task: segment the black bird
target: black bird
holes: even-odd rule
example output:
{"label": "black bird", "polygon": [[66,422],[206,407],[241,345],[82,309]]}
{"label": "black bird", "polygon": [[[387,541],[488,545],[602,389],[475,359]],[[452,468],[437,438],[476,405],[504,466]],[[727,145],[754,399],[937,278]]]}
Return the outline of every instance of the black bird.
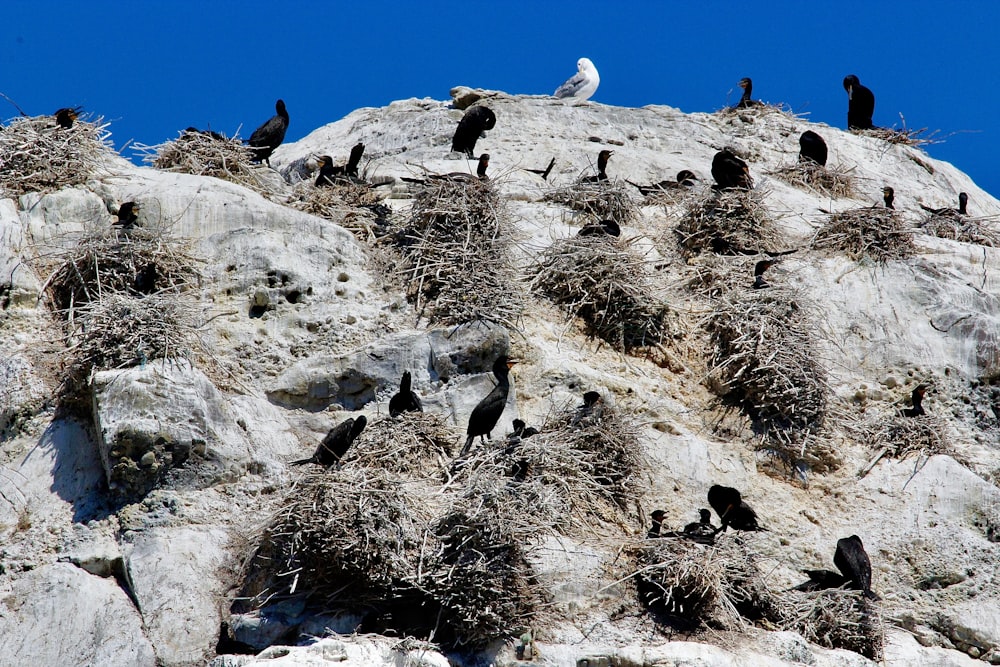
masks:
{"label": "black bird", "polygon": [[663,520],[666,516],[666,512],[662,510],[656,510],[651,513],[652,524],[651,527],[647,533],[647,539],[657,538],[661,537],[661,528]]}
{"label": "black bird", "polygon": [[754,271],[754,282],[752,286],[753,289],[762,289],[769,288],[770,286],[763,277],[764,272],[769,268],[778,262],[778,260],[769,259],[759,261],[755,264]]}
{"label": "black bird", "polygon": [[922,204],[919,206],[924,210],[937,216],[950,217],[956,217],[959,215],[968,215],[967,211],[968,197],[967,193],[963,192],[959,194],[959,208],[956,212],[956,209],[949,207],[933,209]]}
{"label": "black bird", "polygon": [[318,159],[320,170],[315,183],[317,187],[331,185],[338,181],[347,182],[361,183],[358,174],[358,166],[365,150],[365,145],[359,141],[351,150],[348,162],[344,165],[334,165],[331,157],[327,155],[322,156]]}
{"label": "black bird", "polygon": [[598,155],[597,166],[598,172],[596,175],[585,177],[580,180],[581,183],[596,183],[609,180],[606,172],[607,164],[610,157],[613,153],[613,151],[605,149],[600,151]]}
{"label": "black bird", "polygon": [[727,147],[715,154],[711,169],[712,175],[716,182],[716,189],[723,190],[733,188],[744,188],[748,189],[753,187],[753,182],[747,164]]}
{"label": "black bird", "polygon": [[875,106],[875,98],[871,90],[861,84],[857,76],[852,74],[844,78],[843,85],[849,96],[849,106],[847,122],[849,129],[874,129],[872,120]]}
{"label": "black bird", "polygon": [[464,153],[470,158],[474,157],[474,152],[477,140],[488,130],[492,130],[496,123],[496,114],[486,106],[478,105],[468,109],[460,121],[453,137],[452,151]]}
{"label": "black bird", "polygon": [[471,447],[476,436],[480,437],[483,444],[487,438],[491,439],[491,434],[504,410],[510,389],[509,371],[517,362],[508,359],[507,355],[501,355],[495,361],[492,368],[493,373],[497,380],[497,384],[489,394],[479,402],[470,415],[467,430],[467,440],[459,456],[466,454]]}
{"label": "black bird", "polygon": [[133,201],[129,201],[121,204],[117,213],[117,220],[111,224],[122,227],[121,228],[125,230],[132,230],[138,221],[138,215],[139,207],[137,203]]}
{"label": "black bird", "polygon": [[883,195],[883,200],[885,208],[894,210],[894,189],[888,186],[884,186],[882,191]]}
{"label": "black bird", "polygon": [[341,171],[342,168],[333,164],[333,160],[331,156],[326,155],[318,157],[318,163],[320,168],[315,183],[315,187],[322,187],[332,185],[337,178],[337,174]]}
{"label": "black bird", "polygon": [[739,87],[743,89],[743,95],[737,104],[733,107],[734,109],[755,107],[763,104],[759,101],[752,99],[752,80],[748,77],[744,77],[738,83]]}
{"label": "black bird", "polygon": [[583,394],[583,404],[577,407],[571,420],[571,426],[575,426],[585,419],[589,422],[599,419],[602,415],[603,411],[603,400],[601,394],[596,391],[589,391]]}
{"label": "black bird", "polygon": [[841,572],[852,584],[852,588],[863,591],[864,596],[876,600],[881,598],[871,590],[871,563],[860,536],[852,535],[848,537],[839,539],[834,557],[834,563]]}
{"label": "black bird", "polygon": [[551,172],[554,166],[555,162],[555,156],[550,161],[547,166],[544,170],[540,169],[523,169],[526,171],[540,175],[542,179],[547,181],[547,178]]}
{"label": "black bird", "polygon": [[412,391],[411,384],[411,372],[405,371],[402,376],[398,392],[391,397],[388,408],[390,417],[395,417],[405,412],[422,412],[422,404],[418,396]]}
{"label": "black bird", "polygon": [[77,107],[62,108],[58,109],[54,114],[57,124],[61,127],[67,129],[72,128],[74,122],[78,119],[79,115],[83,108],[82,106],[75,106]]}
{"label": "black bird", "polygon": [[158,268],[155,262],[149,262],[142,268],[137,271],[134,280],[133,286],[135,291],[141,294],[149,295],[155,291],[158,272]]}
{"label": "black bird", "polygon": [[290,465],[300,465],[310,463],[316,463],[328,467],[338,463],[346,453],[353,442],[364,429],[367,424],[366,416],[362,415],[356,418],[349,418],[332,428],[324,438],[314,453],[310,458],[294,461]]}
{"label": "black bird", "polygon": [[921,384],[912,390],[911,395],[911,399],[912,407],[900,410],[900,415],[906,417],[913,417],[924,416],[926,413],[922,405],[922,401],[929,386]]}
{"label": "black bird", "polygon": [[578,231],[577,237],[600,236],[606,236],[619,237],[621,232],[620,226],[614,220],[603,220],[599,223],[592,223],[586,225]]}
{"label": "black bird", "polygon": [[258,162],[264,161],[269,167],[269,157],[278,146],[283,142],[289,123],[289,117],[283,100],[278,99],[275,106],[276,115],[271,118],[255,130],[247,141],[248,145],[253,149],[252,162]]}
{"label": "black bird", "polygon": [[826,165],[828,157],[828,149],[826,144],[822,137],[811,130],[807,130],[799,138],[800,149],[799,156],[799,162],[807,162],[811,161],[822,166]]}
{"label": "black bird", "polygon": [[487,173],[490,158],[489,154],[484,153],[480,156],[477,167],[477,172],[476,176],[463,172],[451,172],[447,174],[430,174],[425,178],[401,177],[401,180],[408,183],[421,184],[426,184],[429,182],[440,182],[444,181],[457,182],[467,182],[488,181],[489,177]]}
{"label": "black bird", "polygon": [[638,189],[642,195],[646,196],[658,193],[664,191],[676,190],[680,188],[689,188],[694,186],[697,176],[692,172],[686,169],[678,172],[675,180],[664,180],[654,184],[646,185],[640,185],[627,180],[625,181]]}
{"label": "black bird", "polygon": [[513,435],[521,439],[525,439],[537,435],[540,431],[534,427],[528,427],[524,421],[520,419],[515,419],[512,421]]}
{"label": "black bird", "polygon": [[740,492],[735,488],[718,485],[713,485],[709,490],[707,495],[709,504],[720,517],[721,525],[720,530],[724,530],[729,526],[742,531],[759,531],[766,530],[758,525],[756,512],[746,503],[742,499]]}
{"label": "black bird", "polygon": [[211,130],[200,130],[192,126],[190,126],[184,130],[184,134],[199,135],[203,135],[218,141],[225,141],[226,137],[222,134]]}

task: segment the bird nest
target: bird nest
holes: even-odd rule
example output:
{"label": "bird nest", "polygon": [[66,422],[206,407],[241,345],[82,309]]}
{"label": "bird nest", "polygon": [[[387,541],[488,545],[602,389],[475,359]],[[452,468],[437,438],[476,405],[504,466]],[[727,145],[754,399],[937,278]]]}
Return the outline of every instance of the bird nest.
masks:
{"label": "bird nest", "polygon": [[383,419],[370,423],[356,439],[344,459],[344,467],[364,467],[381,470],[390,473],[415,473],[419,477],[432,477],[434,473],[428,473],[427,468],[433,466],[432,470],[441,471],[446,468],[445,461],[450,463],[456,443],[460,441],[462,435],[438,413],[404,413],[397,418]]}
{"label": "bird nest", "polygon": [[891,144],[913,146],[920,146],[941,143],[941,140],[936,139],[937,130],[927,134],[928,128],[914,129],[904,129],[884,128],[850,129],[851,134],[869,137],[881,140]]}
{"label": "bird nest", "polygon": [[798,296],[791,290],[771,288],[766,290],[755,290],[743,296],[722,301],[706,323],[714,348],[710,359],[712,384],[719,394],[741,406],[753,420],[763,436],[759,447],[777,454],[793,466],[804,463],[819,472],[835,469],[840,462],[835,450],[820,439],[807,437],[822,429],[826,417],[829,391],[825,371],[820,364],[813,339],[815,331]]}
{"label": "bird nest", "polygon": [[786,591],[781,597],[781,609],[782,617],[779,624],[783,629],[799,633],[807,641],[829,648],[850,650],[877,662],[882,660],[885,641],[884,624],[878,604],[865,598],[860,591],[828,590],[815,592]]}
{"label": "bird nest", "polygon": [[986,219],[955,214],[951,215],[942,215],[931,213],[926,216],[919,226],[923,232],[941,238],[990,247],[1000,247],[1000,234],[987,223],[994,222]]}
{"label": "bird nest", "polygon": [[485,320],[512,327],[523,307],[523,298],[515,281],[516,273],[511,254],[515,229],[506,212],[497,188],[488,181],[431,181],[416,194],[410,218],[392,235],[399,256],[392,271],[405,283],[407,295],[420,314],[426,313],[431,321],[451,325],[477,320]]}
{"label": "bird nest", "polygon": [[621,183],[608,181],[593,183],[578,183],[548,191],[542,200],[563,205],[579,213],[587,219],[597,222],[604,220],[611,220],[622,226],[629,224],[638,216],[639,210]]}
{"label": "bird nest", "polygon": [[882,262],[910,257],[915,253],[912,231],[905,229],[902,218],[891,209],[877,207],[852,209],[831,214],[828,221],[818,230],[810,245],[814,249],[830,250],[847,252],[854,259],[867,257],[877,262]]}
{"label": "bird nest", "polygon": [[780,248],[781,237],[771,221],[763,202],[762,194],[754,190],[731,189],[713,192],[708,198],[690,203],[674,230],[684,256],[688,258],[707,250],[726,255],[776,251]]}
{"label": "bird nest", "polygon": [[380,228],[384,221],[384,214],[380,224],[380,217],[375,210],[381,200],[380,194],[369,186],[343,181],[328,186],[316,187],[307,182],[302,182],[297,185],[287,205],[298,210],[329,220],[348,230],[361,240],[372,240],[384,233]]}
{"label": "bird nest", "polygon": [[671,336],[670,310],[654,290],[649,269],[644,261],[633,253],[626,242],[602,235],[567,238],[555,241],[539,256],[529,288],[565,307],[569,313],[584,320],[590,332],[613,345],[618,350],[627,352],[639,347],[660,345]]}
{"label": "bird nest", "polygon": [[855,193],[852,177],[850,173],[853,169],[841,166],[830,168],[821,165],[811,160],[806,160],[782,167],[770,173],[785,182],[800,189],[816,192],[826,197],[839,198],[853,197]]}
{"label": "bird nest", "polygon": [[0,130],[0,198],[15,198],[25,193],[53,191],[64,187],[85,183],[99,171],[107,168],[113,156],[117,157],[109,139],[108,125],[100,117],[91,122],[76,120],[70,128],[59,127],[53,116],[16,117]]}
{"label": "bird nest", "polygon": [[917,417],[908,417],[897,413],[889,417],[882,417],[863,426],[858,435],[873,451],[884,450],[885,454],[893,458],[902,458],[917,452],[929,456],[940,454],[947,454],[961,461],[962,457],[947,442],[944,435],[945,421],[934,415],[924,415]]}
{"label": "bird nest", "polygon": [[636,548],[634,561],[637,569],[632,575],[635,580],[640,602],[660,621],[687,629],[703,627],[734,631],[744,630],[748,621],[773,621],[781,617],[780,600],[769,591],[757,564],[758,557],[743,539],[722,537],[712,546],[705,546],[683,538],[660,538],[647,540]]}

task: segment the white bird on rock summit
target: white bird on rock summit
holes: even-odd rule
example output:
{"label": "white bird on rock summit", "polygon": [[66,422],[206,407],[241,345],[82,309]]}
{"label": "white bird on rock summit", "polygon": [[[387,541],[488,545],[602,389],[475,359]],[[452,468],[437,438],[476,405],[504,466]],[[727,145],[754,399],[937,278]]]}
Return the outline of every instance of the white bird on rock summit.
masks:
{"label": "white bird on rock summit", "polygon": [[557,98],[572,98],[582,101],[589,99],[596,91],[600,82],[600,75],[590,59],[584,57],[577,60],[578,72],[559,87],[553,95]]}

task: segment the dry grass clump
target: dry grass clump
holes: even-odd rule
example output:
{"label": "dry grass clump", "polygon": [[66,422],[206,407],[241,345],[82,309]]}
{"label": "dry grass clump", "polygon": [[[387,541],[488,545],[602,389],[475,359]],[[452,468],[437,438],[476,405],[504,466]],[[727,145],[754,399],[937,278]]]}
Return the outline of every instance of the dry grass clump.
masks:
{"label": "dry grass clump", "polygon": [[849,172],[854,168],[847,169],[841,166],[828,168],[810,160],[796,162],[791,165],[782,167],[770,173],[789,184],[800,189],[815,191],[825,196],[836,198],[853,197],[855,193],[852,177]]}
{"label": "dry grass clump", "polygon": [[389,418],[371,422],[354,442],[344,461],[345,468],[364,467],[392,473],[416,472],[421,477],[431,477],[445,469],[452,459],[456,445],[461,439],[461,432],[450,424],[439,413],[406,413],[394,419]]}
{"label": "dry grass clump", "polygon": [[814,592],[786,591],[781,598],[782,617],[780,624],[782,628],[799,633],[808,641],[828,648],[850,650],[877,662],[882,661],[885,639],[884,624],[878,604],[866,599],[860,591],[826,590]]}
{"label": "dry grass clump", "polygon": [[534,276],[530,283],[530,289],[551,299],[585,321],[591,333],[610,343],[618,350],[627,352],[639,347],[662,344],[670,335],[669,308],[656,294],[647,264],[632,252],[626,242],[608,236],[584,236],[557,240],[543,252],[533,270]]}
{"label": "dry grass clump", "polygon": [[638,216],[639,210],[621,183],[613,180],[594,183],[581,182],[549,191],[544,196],[542,200],[563,205],[581,214],[586,218],[592,221],[612,220],[623,227],[630,223]]}
{"label": "dry grass clump", "polygon": [[893,414],[887,418],[883,417],[863,427],[859,435],[862,440],[874,451],[885,449],[885,454],[893,458],[903,458],[915,452],[928,456],[939,454],[947,454],[959,460],[963,459],[947,442],[944,436],[945,421],[938,416],[927,414],[917,417],[909,417],[898,414]]}
{"label": "dry grass clump", "polygon": [[720,254],[733,254],[778,251],[781,239],[768,214],[761,194],[753,190],[732,189],[723,191],[715,191],[707,198],[689,204],[685,213],[674,230],[685,259],[707,250]]}
{"label": "dry grass clump", "polygon": [[812,248],[847,252],[852,258],[857,259],[866,256],[875,261],[879,262],[910,257],[916,252],[912,232],[904,227],[903,220],[892,209],[878,207],[853,209],[831,214],[828,221],[819,229],[811,243]]}
{"label": "dry grass clump", "polygon": [[941,238],[990,247],[1000,247],[1000,234],[988,224],[995,221],[985,219],[956,214],[952,215],[940,215],[932,213],[926,216],[919,226],[926,233]]}
{"label": "dry grass clump", "polygon": [[406,285],[407,295],[420,314],[426,314],[431,321],[452,325],[479,319],[510,326],[523,309],[523,299],[515,279],[516,273],[511,254],[515,229],[505,210],[498,190],[490,181],[430,181],[415,197],[410,218],[392,235],[399,258],[393,271]]}
{"label": "dry grass clump", "polygon": [[905,128],[899,130],[892,128],[850,129],[851,134],[869,137],[882,140],[892,144],[912,146],[917,146],[941,143],[941,141],[935,138],[937,130],[926,135],[928,128],[909,129]]}
{"label": "dry grass clump", "polygon": [[769,591],[757,565],[757,556],[744,540],[722,536],[714,546],[706,546],[681,538],[660,538],[645,541],[636,554],[637,571],[634,575],[641,604],[665,622],[692,629],[700,627],[737,631],[744,629],[747,621],[774,620],[780,617],[779,599]]}
{"label": "dry grass clump", "polygon": [[820,364],[813,338],[815,332],[797,295],[791,290],[771,288],[766,290],[755,290],[720,303],[705,325],[714,347],[710,360],[712,381],[720,394],[740,405],[755,421],[766,437],[761,446],[778,454],[792,465],[806,463],[818,471],[833,469],[840,463],[830,448],[806,446],[821,444],[815,439],[807,439],[822,428],[826,417],[829,393],[825,371]]}
{"label": "dry grass clump", "polygon": [[315,187],[311,182],[302,182],[297,185],[287,205],[298,210],[332,221],[350,231],[361,240],[372,240],[384,234],[383,227],[388,210],[380,217],[375,210],[381,200],[378,191],[368,186],[344,181],[329,186]]}
{"label": "dry grass clump", "polygon": [[85,183],[107,164],[109,157],[116,155],[109,140],[108,124],[100,117],[91,122],[76,120],[71,128],[60,128],[53,116],[16,117],[0,130],[0,198],[15,198],[25,193],[53,191],[64,187]]}

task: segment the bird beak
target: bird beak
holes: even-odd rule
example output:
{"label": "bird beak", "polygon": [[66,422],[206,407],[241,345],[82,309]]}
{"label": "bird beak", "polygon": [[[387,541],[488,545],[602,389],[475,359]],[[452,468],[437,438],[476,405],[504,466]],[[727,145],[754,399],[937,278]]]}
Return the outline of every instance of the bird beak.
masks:
{"label": "bird beak", "polygon": [[848,94],[849,100],[853,100],[853,85],[849,85],[851,86],[848,86]]}
{"label": "bird beak", "polygon": [[512,360],[508,360],[507,364],[506,364],[508,369],[510,369],[519,362]]}

